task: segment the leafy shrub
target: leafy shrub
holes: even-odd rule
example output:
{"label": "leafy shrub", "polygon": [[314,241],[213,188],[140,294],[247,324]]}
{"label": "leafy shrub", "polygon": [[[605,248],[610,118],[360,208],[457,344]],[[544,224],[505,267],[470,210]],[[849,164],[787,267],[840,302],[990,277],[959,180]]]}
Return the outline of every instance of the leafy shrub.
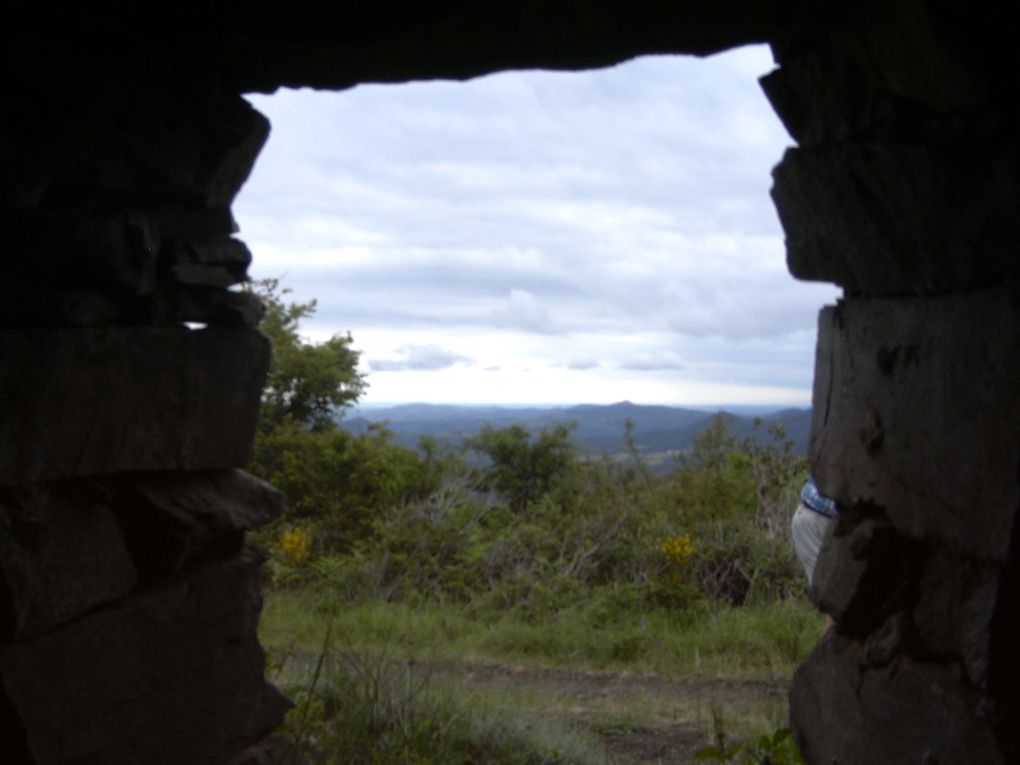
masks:
{"label": "leafy shrub", "polygon": [[791,729],[783,727],[747,741],[726,746],[725,736],[720,736],[720,740],[714,745],[699,750],[695,755],[696,762],[715,762],[730,765],[804,765],[804,761],[793,739]]}
{"label": "leafy shrub", "polygon": [[515,425],[502,429],[494,429],[486,425],[475,435],[465,440],[465,447],[484,456],[489,463],[484,475],[484,486],[501,494],[514,512],[526,510],[529,506],[562,486],[569,480],[576,465],[576,454],[570,439],[573,425],[560,425],[543,429],[535,438],[523,426]]}
{"label": "leafy shrub", "polygon": [[693,575],[699,587],[708,597],[738,605],[767,600],[782,600],[802,593],[804,589],[801,572],[786,542],[769,539],[752,527],[731,526],[721,527],[701,538],[701,546],[692,565]]}
{"label": "leafy shrub", "polygon": [[[785,537],[766,529],[758,503],[760,481],[780,479],[760,472],[763,465],[795,465],[773,448],[738,444],[721,425],[708,429],[672,475],[656,479],[640,468],[639,454],[626,461],[576,458],[569,444],[569,427],[546,431],[531,440],[523,429],[487,430],[468,444],[491,455],[489,465],[470,468],[461,455],[427,442],[420,453],[393,445],[384,429],[359,437],[337,431],[311,431],[284,424],[268,438],[282,448],[262,450],[265,464],[278,465],[275,479],[295,499],[285,521],[309,529],[315,543],[310,566],[280,559],[270,566],[279,584],[299,582],[312,575],[338,600],[379,599],[386,601],[460,603],[479,618],[510,613],[525,621],[541,621],[566,610],[586,614],[597,625],[610,616],[625,621],[653,611],[698,615],[711,600],[740,605],[800,595],[804,591],[800,573]],[[529,470],[542,474],[530,482]]]}

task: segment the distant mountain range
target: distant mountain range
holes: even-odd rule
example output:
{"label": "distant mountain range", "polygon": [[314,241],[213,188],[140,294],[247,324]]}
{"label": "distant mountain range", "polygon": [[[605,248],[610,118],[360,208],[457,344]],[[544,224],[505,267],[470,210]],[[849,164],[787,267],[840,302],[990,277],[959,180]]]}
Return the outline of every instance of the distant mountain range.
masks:
{"label": "distant mountain range", "polygon": [[[617,454],[624,451],[624,423],[628,418],[633,424],[635,444],[644,455],[661,459],[669,454],[689,449],[695,436],[707,426],[719,411],[726,418],[730,432],[740,439],[752,433],[754,416],[747,413],[740,414],[725,410],[709,411],[673,407],[636,405],[627,401],[608,405],[582,405],[554,408],[515,408],[511,407],[410,404],[382,408],[356,409],[340,422],[341,427],[360,435],[373,423],[385,422],[397,444],[414,448],[422,436],[431,436],[442,442],[459,444],[462,437],[474,434],[485,424],[498,429],[519,423],[535,433],[545,427],[572,422],[576,424],[573,441],[581,449],[595,453]],[[761,436],[766,438],[765,427],[780,424],[794,441],[798,453],[805,455],[809,441],[811,409],[784,409],[761,415]]]}

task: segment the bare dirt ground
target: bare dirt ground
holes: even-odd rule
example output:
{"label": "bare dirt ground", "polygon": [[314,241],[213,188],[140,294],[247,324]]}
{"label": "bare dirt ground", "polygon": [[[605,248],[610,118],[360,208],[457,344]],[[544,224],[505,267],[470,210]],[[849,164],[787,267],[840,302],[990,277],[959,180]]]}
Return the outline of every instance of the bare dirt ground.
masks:
{"label": "bare dirt ground", "polygon": [[682,678],[632,673],[444,662],[431,665],[430,670],[456,679],[466,692],[476,691],[518,696],[539,712],[555,716],[598,736],[609,751],[627,761],[644,765],[671,765],[692,762],[695,753],[713,741],[713,714],[721,716],[731,733],[744,722],[784,713],[788,686],[782,682],[699,677]]}
{"label": "bare dirt ground", "polygon": [[[740,740],[740,731],[755,726],[769,730],[785,722],[788,683],[781,681],[696,676],[684,677],[629,672],[525,666],[452,660],[410,660],[404,665],[415,673],[440,678],[480,699],[497,698],[518,708],[555,718],[597,737],[621,765],[688,765],[700,749],[712,743],[716,723],[722,722],[729,745]],[[314,664],[315,654],[300,651],[289,658]],[[252,763],[277,762],[253,758]]]}

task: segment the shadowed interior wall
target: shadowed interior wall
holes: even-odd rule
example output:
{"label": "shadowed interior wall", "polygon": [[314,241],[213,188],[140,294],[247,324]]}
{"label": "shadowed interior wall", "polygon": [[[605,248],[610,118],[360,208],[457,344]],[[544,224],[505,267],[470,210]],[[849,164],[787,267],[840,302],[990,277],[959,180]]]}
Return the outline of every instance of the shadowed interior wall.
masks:
{"label": "shadowed interior wall", "polygon": [[839,621],[796,674],[791,703],[795,734],[809,762],[1008,762],[1020,755],[1014,687],[1018,576],[1014,521],[1018,502],[1020,327],[1016,290],[1020,233],[1020,166],[1015,99],[1018,78],[1003,19],[948,2],[897,1],[818,15],[788,2],[703,3],[647,0],[564,2],[393,3],[379,11],[341,4],[342,25],[269,13],[204,31],[161,27],[155,34],[118,36],[84,26],[71,44],[54,46],[46,36],[9,33],[3,53],[10,107],[0,123],[0,208],[6,236],[0,270],[0,735],[11,762],[221,763],[260,740],[280,721],[288,703],[266,681],[255,631],[260,605],[258,562],[243,550],[244,534],[281,512],[279,492],[241,471],[249,455],[269,348],[255,329],[261,306],[230,287],[244,281],[249,257],[229,208],[268,135],[269,125],[241,98],[244,92],[302,85],[339,89],[361,82],[473,76],[504,68],[582,68],[611,64],[641,53],[707,53],[750,42],[770,42],[780,67],[762,81],[766,93],[796,143],[775,170],[774,198],[786,235],[793,276],[837,283],[847,297],[820,313],[811,462],[822,488],[840,501],[842,517],[823,554],[813,598]]}

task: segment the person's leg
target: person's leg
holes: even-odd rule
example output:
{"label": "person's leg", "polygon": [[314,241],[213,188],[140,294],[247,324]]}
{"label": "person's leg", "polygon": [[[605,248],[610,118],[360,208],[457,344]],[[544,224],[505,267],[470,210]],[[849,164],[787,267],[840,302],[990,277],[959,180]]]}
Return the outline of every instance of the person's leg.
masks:
{"label": "person's leg", "polygon": [[[793,543],[797,555],[802,564],[810,587],[814,570],[824,537],[831,519],[814,511],[800,502],[792,520],[791,525]],[[826,620],[822,630],[823,636],[834,624],[833,619],[826,613]]]}
{"label": "person's leg", "polygon": [[809,585],[812,580],[815,566],[828,525],[831,519],[812,510],[800,502],[791,522],[792,539],[795,551],[804,569]]}

